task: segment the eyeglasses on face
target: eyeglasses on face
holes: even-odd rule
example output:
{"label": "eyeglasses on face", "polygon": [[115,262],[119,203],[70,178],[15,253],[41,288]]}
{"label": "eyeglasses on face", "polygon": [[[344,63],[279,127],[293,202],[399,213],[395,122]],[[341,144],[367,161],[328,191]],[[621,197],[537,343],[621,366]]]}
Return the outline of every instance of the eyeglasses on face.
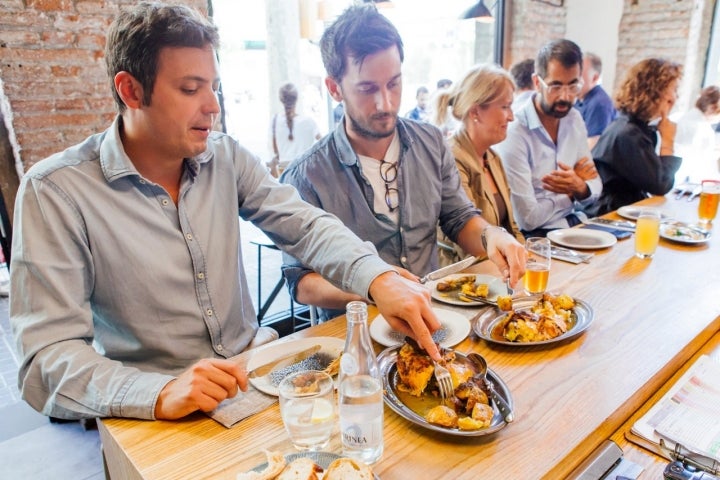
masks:
{"label": "eyeglasses on face", "polygon": [[548,85],[539,75],[537,78],[550,95],[557,95],[564,91],[572,95],[578,95],[582,88],[583,84],[581,81],[567,85],[557,85],[559,84]]}
{"label": "eyeglasses on face", "polygon": [[397,188],[389,186],[397,179],[398,170],[397,163],[387,162],[381,159],[380,168],[380,175],[385,184],[385,202],[390,212],[394,212],[399,207],[399,192]]}

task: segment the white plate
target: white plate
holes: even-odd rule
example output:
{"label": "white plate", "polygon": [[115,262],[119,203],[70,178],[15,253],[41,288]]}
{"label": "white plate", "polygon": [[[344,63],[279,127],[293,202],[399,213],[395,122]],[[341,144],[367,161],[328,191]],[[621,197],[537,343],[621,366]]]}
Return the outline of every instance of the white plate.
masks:
{"label": "white plate", "polygon": [[575,228],[569,228],[567,229],[560,229],[551,231],[547,234],[547,238],[553,242],[562,246],[579,249],[598,249],[610,247],[617,242],[617,238],[609,232],[591,229]]}
{"label": "white plate", "polygon": [[460,300],[457,295],[460,290],[455,290],[448,292],[438,292],[437,287],[438,283],[447,279],[452,279],[470,275],[475,275],[476,279],[476,285],[484,283],[489,285],[489,292],[487,298],[490,302],[496,302],[498,296],[508,294],[506,285],[502,279],[490,275],[478,274],[455,274],[444,277],[439,280],[428,282],[428,287],[431,292],[431,297],[436,300],[445,303],[458,306],[468,306],[473,307],[486,306],[477,302],[471,302]]}
{"label": "white plate", "polygon": [[[279,358],[299,352],[318,344],[322,345],[320,351],[314,354],[326,359],[334,359],[340,356],[344,348],[345,343],[344,339],[333,337],[309,337],[288,341],[273,343],[263,347],[258,348],[247,363],[246,368],[248,372],[256,368]],[[260,377],[250,378],[249,381],[254,387],[263,392],[270,395],[277,396],[278,394],[277,385],[279,381],[275,383],[270,374]],[[324,368],[328,365],[319,365],[319,370]]]}
{"label": "white plate", "polygon": [[[469,321],[463,316],[455,312],[444,309],[434,308],[433,310],[441,324],[441,328],[433,334],[433,339],[443,347],[449,348],[459,343],[465,339],[470,332],[471,326]],[[387,347],[404,344],[404,335],[392,329],[386,320],[382,315],[378,315],[372,322],[370,326],[370,335],[377,342]]]}
{"label": "white plate", "polygon": [[711,232],[694,225],[676,224],[661,224],[660,229],[660,236],[665,239],[679,243],[690,244],[698,244],[707,242],[711,236]]}
{"label": "white plate", "polygon": [[[639,214],[643,207],[633,206],[622,206],[617,211],[618,215],[631,220],[637,220]],[[660,211],[662,221],[666,220],[670,218],[670,216],[664,212]],[[653,208],[651,207],[644,207],[647,208]]]}

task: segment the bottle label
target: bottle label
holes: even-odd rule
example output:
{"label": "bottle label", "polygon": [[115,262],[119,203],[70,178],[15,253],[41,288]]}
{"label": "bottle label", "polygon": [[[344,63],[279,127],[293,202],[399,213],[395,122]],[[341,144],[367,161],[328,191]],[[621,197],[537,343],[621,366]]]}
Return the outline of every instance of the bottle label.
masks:
{"label": "bottle label", "polygon": [[343,353],[341,357],[340,368],[344,376],[345,375],[354,375],[358,373],[359,367],[357,360],[353,354],[347,353]]}
{"label": "bottle label", "polygon": [[375,405],[356,405],[352,406],[344,405],[341,408],[341,424],[342,442],[344,446],[358,449],[375,448],[382,444],[383,424],[381,404],[380,409],[373,408]]}

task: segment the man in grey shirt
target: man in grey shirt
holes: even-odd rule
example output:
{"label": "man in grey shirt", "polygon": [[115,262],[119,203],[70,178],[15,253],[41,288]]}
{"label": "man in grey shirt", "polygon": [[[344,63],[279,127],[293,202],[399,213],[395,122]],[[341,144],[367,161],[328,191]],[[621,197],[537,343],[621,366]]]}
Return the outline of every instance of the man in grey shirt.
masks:
{"label": "man in grey shirt", "polygon": [[106,48],[106,62],[119,115],[108,130],[35,165],[24,176],[17,196],[11,277],[10,318],[21,359],[19,378],[24,400],[44,414],[60,418],[117,417],[177,419],[197,410],[209,411],[248,385],[245,371],[230,358],[252,345],[258,326],[243,269],[239,235],[238,214],[264,230],[279,247],[300,258],[337,285],[364,299],[372,298],[385,317],[399,329],[414,335],[438,357],[429,331],[439,328],[426,290],[400,276],[333,216],[302,201],[294,188],[275,183],[261,162],[226,135],[210,131],[221,109],[218,102],[217,29],[188,7],[143,4],[119,15],[110,30]]}
{"label": "man in grey shirt", "polygon": [[[434,126],[398,118],[402,88],[401,67],[403,56],[402,42],[396,28],[372,6],[355,6],[349,8],[325,31],[321,40],[321,49],[327,74],[326,85],[333,98],[345,104],[344,122],[288,167],[280,180],[295,186],[305,200],[337,216],[362,239],[372,242],[384,260],[397,266],[401,274],[413,279],[438,267],[436,236],[438,222],[446,234],[471,255],[488,255],[506,277],[515,283],[524,272],[525,249],[502,228],[488,224],[469,200],[461,185],[455,161],[444,140],[442,133]],[[333,317],[354,295],[336,288],[306,263],[286,255],[283,270],[292,295],[300,302],[321,307],[321,319]]]}

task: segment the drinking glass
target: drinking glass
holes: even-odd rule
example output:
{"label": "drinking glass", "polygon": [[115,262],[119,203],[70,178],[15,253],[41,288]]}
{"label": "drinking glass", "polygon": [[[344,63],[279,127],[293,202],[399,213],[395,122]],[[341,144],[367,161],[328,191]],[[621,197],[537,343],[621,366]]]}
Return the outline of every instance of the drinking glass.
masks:
{"label": "drinking glass", "polygon": [[541,237],[531,237],[526,240],[525,245],[528,256],[526,264],[526,270],[523,279],[524,289],[527,295],[541,294],[545,292],[548,284],[551,261],[551,245],[549,239]]}
{"label": "drinking glass", "polygon": [[299,450],[317,451],[328,445],[335,422],[334,384],[331,376],[324,372],[313,370],[306,370],[288,374],[278,386],[281,416],[286,430],[294,446]]}
{"label": "drinking glass", "polygon": [[659,234],[660,220],[661,216],[659,210],[651,208],[640,209],[636,222],[635,241],[635,255],[640,258],[644,259],[648,258],[652,258],[657,248],[659,241]]}
{"label": "drinking glass", "polygon": [[717,213],[719,200],[720,200],[720,181],[714,180],[704,180],[702,183],[702,188],[698,210],[698,214],[701,225],[708,229],[709,229]]}

